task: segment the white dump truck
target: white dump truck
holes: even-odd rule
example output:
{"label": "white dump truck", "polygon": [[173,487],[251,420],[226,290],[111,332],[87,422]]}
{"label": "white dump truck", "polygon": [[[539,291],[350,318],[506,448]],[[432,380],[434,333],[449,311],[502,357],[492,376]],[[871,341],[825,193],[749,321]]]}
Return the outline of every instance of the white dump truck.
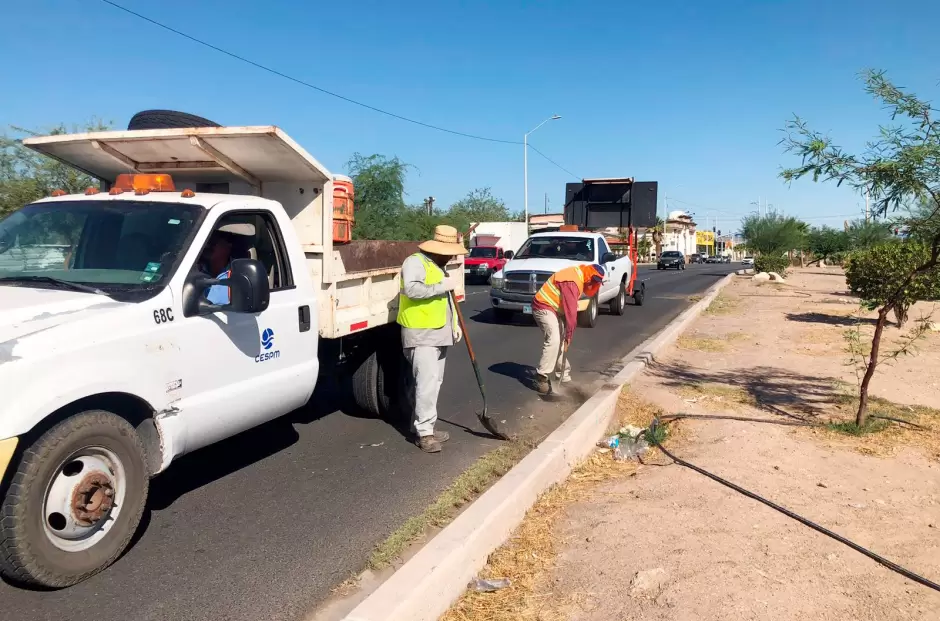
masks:
{"label": "white dump truck", "polygon": [[[28,138],[23,144],[103,181],[79,195],[55,195],[25,206],[0,221],[0,571],[11,580],[53,587],[71,586],[110,565],[129,544],[145,509],[149,479],[167,468],[176,458],[307,405],[321,374],[344,381],[356,406],[375,415],[394,416],[402,372],[400,335],[396,322],[401,263],[418,243],[372,241],[333,244],[333,175],[276,126],[148,129]],[[459,258],[446,268],[457,299],[463,300],[463,265]]]}

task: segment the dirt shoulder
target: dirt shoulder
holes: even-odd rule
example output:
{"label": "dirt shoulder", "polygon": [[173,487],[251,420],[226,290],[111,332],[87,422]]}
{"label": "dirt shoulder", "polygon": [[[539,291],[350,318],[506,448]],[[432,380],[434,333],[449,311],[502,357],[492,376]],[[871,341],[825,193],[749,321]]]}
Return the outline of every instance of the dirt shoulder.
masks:
{"label": "dirt shoulder", "polygon": [[[940,412],[940,335],[932,333],[919,342],[919,354],[880,368],[872,385],[874,413],[915,422],[922,430],[883,420],[881,431],[856,437],[829,427],[804,428],[718,419],[723,415],[826,423],[852,419],[855,375],[845,350],[845,331],[856,325],[857,303],[846,296],[844,279],[839,271],[807,269],[792,274],[788,286],[760,285],[742,277],[734,281],[682,338],[622,395],[620,421],[646,425],[653,416],[685,413],[711,417],[671,424],[666,446],[676,455],[784,506],[933,581],[940,582]],[[495,593],[466,594],[444,618],[448,621],[468,619],[663,620],[882,620],[940,620],[940,594],[900,576],[851,549],[652,451],[638,464],[613,463],[610,454],[597,454],[564,485],[547,493],[531,511],[511,541],[493,555],[482,576],[511,578],[514,586]],[[905,331],[892,328],[889,342],[902,343]],[[870,330],[869,317],[861,317],[861,341]],[[912,319],[931,310],[914,308]]]}

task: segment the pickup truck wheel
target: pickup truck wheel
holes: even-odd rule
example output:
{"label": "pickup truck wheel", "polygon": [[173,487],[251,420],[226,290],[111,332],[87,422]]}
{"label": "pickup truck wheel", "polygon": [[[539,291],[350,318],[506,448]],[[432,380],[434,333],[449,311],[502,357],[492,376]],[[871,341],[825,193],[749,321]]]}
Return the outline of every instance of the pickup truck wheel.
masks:
{"label": "pickup truck wheel", "polygon": [[635,290],[633,295],[634,301],[634,306],[642,306],[645,298],[645,286],[641,285],[641,286]]}
{"label": "pickup truck wheel", "polygon": [[626,289],[624,283],[621,283],[617,295],[610,303],[609,307],[612,314],[621,316],[625,313],[626,301]]}
{"label": "pickup truck wheel", "polygon": [[593,297],[590,301],[587,309],[578,313],[578,325],[587,328],[593,328],[596,324],[598,313],[598,307],[597,298]]}
{"label": "pickup truck wheel", "polygon": [[114,562],[127,547],[138,526],[145,507],[149,483],[145,449],[133,426],[115,414],[99,410],[81,412],[56,425],[25,449],[0,507],[0,573],[15,582],[61,588],[73,585],[99,572]]}

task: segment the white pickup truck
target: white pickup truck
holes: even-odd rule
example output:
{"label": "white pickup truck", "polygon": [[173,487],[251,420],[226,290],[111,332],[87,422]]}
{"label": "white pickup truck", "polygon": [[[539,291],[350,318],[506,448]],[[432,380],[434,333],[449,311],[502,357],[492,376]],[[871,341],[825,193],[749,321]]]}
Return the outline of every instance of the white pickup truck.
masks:
{"label": "white pickup truck", "polygon": [[[277,127],[265,126],[123,131],[29,138],[24,145],[102,180],[102,186],[74,196],[58,193],[22,208],[0,221],[0,571],[14,581],[57,587],[71,586],[110,565],[128,545],[145,509],[149,480],[180,456],[290,412],[310,401],[319,375],[330,374],[349,387],[355,406],[377,415],[399,414],[402,355],[396,318],[402,261],[417,248],[417,243],[370,241],[333,245],[333,175]],[[231,247],[228,278],[218,281],[207,252],[220,235]],[[57,261],[23,262],[25,249],[65,246]],[[462,260],[447,267],[458,301],[464,297]],[[230,293],[229,304],[208,301],[219,288]]]}
{"label": "white pickup truck", "polygon": [[645,283],[632,283],[635,266],[630,256],[620,256],[611,252],[602,234],[590,232],[561,231],[535,234],[526,240],[519,250],[503,268],[491,278],[491,303],[496,319],[510,321],[515,313],[532,314],[532,300],[539,289],[552,274],[564,268],[581,264],[602,264],[608,272],[598,293],[594,298],[583,298],[579,302],[579,326],[594,327],[601,304],[608,304],[612,314],[624,315],[627,297],[632,294],[635,305],[642,305],[645,294]]}

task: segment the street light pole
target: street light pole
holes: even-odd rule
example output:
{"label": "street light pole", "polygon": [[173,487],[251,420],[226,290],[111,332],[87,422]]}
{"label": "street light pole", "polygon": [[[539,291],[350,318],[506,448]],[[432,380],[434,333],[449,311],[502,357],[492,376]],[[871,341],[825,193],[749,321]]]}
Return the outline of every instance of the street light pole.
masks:
{"label": "street light pole", "polygon": [[528,143],[528,135],[535,132],[537,130],[548,121],[561,119],[561,115],[553,115],[546,119],[524,135],[524,212],[525,222],[528,228],[529,219],[528,200],[528,184],[527,165]]}

